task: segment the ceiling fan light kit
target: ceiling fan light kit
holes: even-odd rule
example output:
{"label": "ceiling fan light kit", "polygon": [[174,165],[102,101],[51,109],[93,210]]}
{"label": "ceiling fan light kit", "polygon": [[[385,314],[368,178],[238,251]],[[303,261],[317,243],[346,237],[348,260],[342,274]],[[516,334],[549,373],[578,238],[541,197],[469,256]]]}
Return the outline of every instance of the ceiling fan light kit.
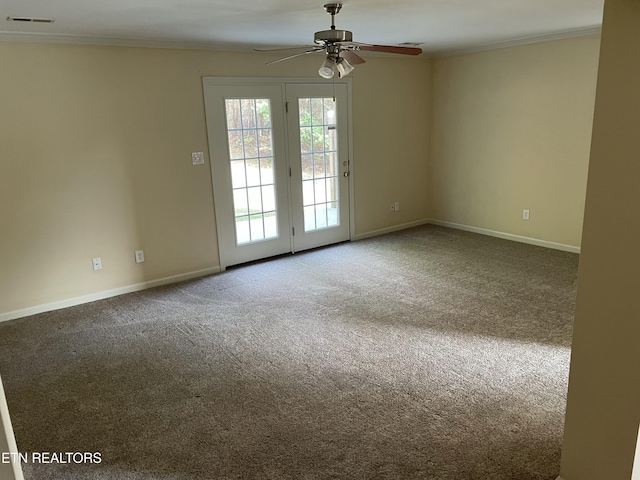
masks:
{"label": "ceiling fan light kit", "polygon": [[332,56],[327,56],[323,62],[319,69],[319,75],[326,79],[330,79],[334,77],[335,73],[336,61]]}
{"label": "ceiling fan light kit", "polygon": [[342,57],[337,60],[336,64],[336,68],[338,71],[339,75],[341,78],[347,75],[352,72],[355,68],[346,60],[347,59]]}
{"label": "ceiling fan light kit", "polygon": [[[335,15],[342,9],[342,4],[336,3],[324,4],[325,11],[331,15],[331,29],[315,32],[313,46],[292,47],[291,50],[305,49],[304,51],[266,63],[271,64],[308,54],[323,51],[326,56],[318,71],[320,76],[327,79],[333,78],[336,74],[341,78],[351,73],[354,69],[354,65],[365,63],[364,59],[354,52],[361,50],[410,55],[418,55],[422,53],[421,49],[416,47],[377,45],[354,42],[351,31],[335,29]],[[272,50],[254,49],[260,52],[268,52],[280,50],[289,50],[289,48]]]}

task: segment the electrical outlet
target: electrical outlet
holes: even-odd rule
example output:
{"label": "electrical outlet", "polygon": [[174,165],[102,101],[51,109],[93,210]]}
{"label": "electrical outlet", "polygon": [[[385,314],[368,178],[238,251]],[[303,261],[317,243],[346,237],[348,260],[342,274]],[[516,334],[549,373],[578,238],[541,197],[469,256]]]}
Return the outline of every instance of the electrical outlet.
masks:
{"label": "electrical outlet", "polygon": [[102,268],[101,258],[99,257],[97,257],[92,259],[93,267],[94,270],[101,270]]}
{"label": "electrical outlet", "polygon": [[524,209],[523,212],[522,216],[523,220],[529,220],[530,218],[530,213],[529,209]]}
{"label": "electrical outlet", "polygon": [[399,211],[400,210],[400,206],[399,202],[395,202],[395,211]]}
{"label": "electrical outlet", "polygon": [[142,263],[145,261],[144,256],[144,251],[142,250],[137,250],[139,251],[135,251],[135,262],[138,263]]}
{"label": "electrical outlet", "polygon": [[391,203],[390,206],[390,210],[391,212],[395,212],[395,203]]}

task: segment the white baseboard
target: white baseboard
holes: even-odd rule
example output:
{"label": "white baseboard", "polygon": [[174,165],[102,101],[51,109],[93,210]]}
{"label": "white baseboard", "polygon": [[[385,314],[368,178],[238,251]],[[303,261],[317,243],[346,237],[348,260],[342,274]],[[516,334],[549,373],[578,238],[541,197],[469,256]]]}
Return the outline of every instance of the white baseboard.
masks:
{"label": "white baseboard", "polygon": [[205,269],[167,277],[99,292],[92,294],[82,296],[49,303],[5,313],[0,313],[0,322],[7,321],[46,312],[74,306],[120,295],[139,291],[155,287],[179,282],[218,273],[222,270],[219,267]]}
{"label": "white baseboard", "polygon": [[432,224],[485,235],[528,244],[574,253],[580,253],[580,247],[553,242],[502,232],[461,224],[433,219],[424,219],[416,221],[356,235],[352,240],[356,241],[398,231],[417,226],[428,224]]}
{"label": "white baseboard", "polygon": [[[12,320],[45,312],[69,307],[107,298],[191,279],[222,272],[220,266],[201,270],[131,285],[87,295],[68,299],[4,313],[0,313],[0,322]],[[433,219],[423,219],[417,221],[406,223],[357,235],[351,240],[356,241],[376,236],[394,232],[421,225],[432,224],[471,232],[523,243],[580,254],[580,247],[568,245],[481,228]]]}
{"label": "white baseboard", "polygon": [[476,227],[439,220],[433,219],[429,219],[426,223],[452,228],[504,239],[553,249],[558,250],[575,253],[580,253],[580,247],[553,242],[512,234]]}
{"label": "white baseboard", "polygon": [[365,233],[356,235],[352,239],[352,241],[356,241],[398,231],[413,227],[422,225],[430,223],[430,219],[421,220],[394,226]]}

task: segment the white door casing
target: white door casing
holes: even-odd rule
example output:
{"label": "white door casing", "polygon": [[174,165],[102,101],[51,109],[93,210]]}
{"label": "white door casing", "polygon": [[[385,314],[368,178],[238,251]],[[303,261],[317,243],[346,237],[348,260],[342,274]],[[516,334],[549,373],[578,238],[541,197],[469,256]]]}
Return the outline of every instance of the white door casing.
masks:
{"label": "white door casing", "polygon": [[350,187],[351,183],[349,92],[348,82],[316,84],[308,81],[284,80],[203,78],[203,84],[221,268],[289,252],[293,252],[348,240],[353,229]]}

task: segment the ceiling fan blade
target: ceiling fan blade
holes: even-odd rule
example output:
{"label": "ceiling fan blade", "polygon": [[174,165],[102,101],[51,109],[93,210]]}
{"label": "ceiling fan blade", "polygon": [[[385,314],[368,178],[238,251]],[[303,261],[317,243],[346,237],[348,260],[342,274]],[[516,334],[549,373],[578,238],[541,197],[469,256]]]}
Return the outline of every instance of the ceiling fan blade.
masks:
{"label": "ceiling fan blade", "polygon": [[366,62],[363,58],[358,55],[351,50],[343,50],[340,52],[340,56],[344,58],[349,64],[354,65],[362,64]]}
{"label": "ceiling fan blade", "polygon": [[253,51],[260,52],[273,52],[291,50],[307,49],[316,47],[314,46],[316,45],[302,45],[298,46],[286,47],[281,48],[261,49],[255,49],[254,47]]}
{"label": "ceiling fan blade", "polygon": [[283,61],[300,56],[315,52],[324,50],[324,47],[316,47],[318,48],[311,49],[304,52],[302,52],[291,55],[272,61],[266,63],[265,65],[268,65],[276,63]]}
{"label": "ceiling fan blade", "polygon": [[396,54],[415,55],[419,55],[423,52],[421,48],[413,47],[395,46],[381,45],[377,45],[354,42],[350,42],[351,44],[359,47],[359,50],[366,51],[371,51],[389,53]]}

